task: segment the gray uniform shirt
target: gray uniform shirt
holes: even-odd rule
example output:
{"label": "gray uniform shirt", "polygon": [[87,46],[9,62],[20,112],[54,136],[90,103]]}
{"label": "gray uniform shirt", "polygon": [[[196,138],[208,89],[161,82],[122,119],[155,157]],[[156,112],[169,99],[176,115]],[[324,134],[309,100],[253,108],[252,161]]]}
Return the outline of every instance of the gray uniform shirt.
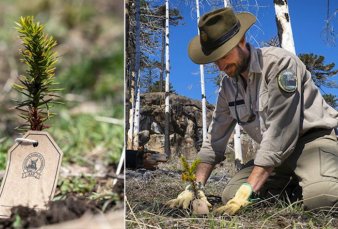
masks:
{"label": "gray uniform shirt", "polygon": [[[239,77],[238,82],[238,94],[235,102],[236,90],[236,79],[224,76],[219,92],[216,106],[211,123],[209,127],[208,138],[203,144],[198,156],[202,162],[214,165],[225,159],[225,150],[230,136],[237,122],[236,118],[235,103],[240,121],[246,122],[252,114],[256,115],[255,120],[249,123],[242,124],[243,129],[260,145],[254,161],[255,165],[277,167],[292,153],[300,136],[311,129],[318,128],[331,129],[338,126],[338,112],[326,103],[312,80],[311,75],[299,58],[286,50],[280,48],[272,47],[257,49],[250,45],[249,79],[245,90],[243,79]],[[278,83],[278,76],[286,70],[295,74],[297,82],[297,89],[293,92],[287,92],[281,89]]]}

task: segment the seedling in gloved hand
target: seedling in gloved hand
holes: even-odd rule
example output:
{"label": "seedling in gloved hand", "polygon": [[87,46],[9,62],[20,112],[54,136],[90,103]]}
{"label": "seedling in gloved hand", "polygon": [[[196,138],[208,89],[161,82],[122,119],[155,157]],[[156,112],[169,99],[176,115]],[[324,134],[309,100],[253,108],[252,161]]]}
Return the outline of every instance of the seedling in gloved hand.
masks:
{"label": "seedling in gloved hand", "polygon": [[193,192],[194,196],[194,198],[192,202],[193,213],[196,214],[208,214],[209,212],[209,208],[208,203],[204,194],[202,190],[203,189],[203,185],[201,183],[197,183],[196,181],[196,177],[195,175],[197,167],[200,162],[200,160],[198,159],[194,160],[190,166],[184,156],[181,156],[181,161],[183,168],[182,179],[183,181],[187,181],[191,184],[187,187]]}

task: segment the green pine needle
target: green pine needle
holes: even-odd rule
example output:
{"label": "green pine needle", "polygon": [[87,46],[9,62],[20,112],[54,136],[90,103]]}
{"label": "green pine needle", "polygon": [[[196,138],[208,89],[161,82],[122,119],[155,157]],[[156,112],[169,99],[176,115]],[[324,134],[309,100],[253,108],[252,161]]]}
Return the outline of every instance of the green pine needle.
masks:
{"label": "green pine needle", "polygon": [[195,197],[198,197],[197,190],[195,183],[196,179],[196,175],[195,175],[198,164],[201,162],[200,159],[195,159],[190,166],[185,157],[182,155],[180,158],[183,168],[182,176],[182,180],[185,181],[189,182],[191,186],[195,195]]}
{"label": "green pine needle", "polygon": [[26,98],[22,101],[17,101],[16,109],[22,113],[20,116],[27,122],[19,127],[19,129],[28,130],[26,129],[37,130],[42,130],[49,127],[43,123],[49,119],[55,114],[49,111],[52,105],[58,103],[59,96],[55,93],[62,89],[55,88],[55,67],[57,60],[57,54],[53,49],[57,44],[53,37],[49,36],[44,33],[44,25],[42,25],[38,22],[35,22],[33,16],[29,16],[25,17],[20,17],[19,21],[15,23],[17,27],[16,29],[22,42],[23,47],[20,51],[21,57],[21,62],[27,66],[25,75],[19,75],[19,83],[13,85],[12,87]]}

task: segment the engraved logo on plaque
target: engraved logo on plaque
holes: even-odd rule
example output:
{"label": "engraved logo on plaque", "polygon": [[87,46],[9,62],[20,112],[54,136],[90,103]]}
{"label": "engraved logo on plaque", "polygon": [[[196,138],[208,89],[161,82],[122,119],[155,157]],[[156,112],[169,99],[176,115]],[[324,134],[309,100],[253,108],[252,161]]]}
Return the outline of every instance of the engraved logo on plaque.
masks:
{"label": "engraved logo on plaque", "polygon": [[41,174],[43,170],[45,163],[45,161],[43,155],[37,152],[36,152],[29,154],[25,159],[23,163],[23,169],[22,178],[31,177],[35,177],[36,179],[40,179]]}

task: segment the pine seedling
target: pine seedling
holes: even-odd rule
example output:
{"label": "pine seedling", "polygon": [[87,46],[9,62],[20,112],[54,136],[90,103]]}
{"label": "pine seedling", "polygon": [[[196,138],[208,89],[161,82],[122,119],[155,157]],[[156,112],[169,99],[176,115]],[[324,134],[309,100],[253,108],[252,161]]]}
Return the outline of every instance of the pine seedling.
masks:
{"label": "pine seedling", "polygon": [[189,182],[196,198],[199,198],[198,191],[196,185],[196,175],[195,175],[197,167],[200,162],[200,159],[195,159],[190,166],[185,157],[182,155],[180,158],[183,168],[182,176],[182,180],[185,181]]}
{"label": "pine seedling", "polygon": [[55,114],[50,111],[52,104],[58,103],[59,96],[55,93],[62,89],[55,88],[55,67],[57,60],[57,54],[53,49],[57,44],[53,37],[44,33],[44,25],[34,21],[34,16],[29,16],[25,17],[20,17],[19,21],[15,23],[17,25],[16,29],[22,42],[23,48],[19,50],[21,55],[21,62],[26,65],[25,75],[19,75],[19,83],[13,85],[13,88],[23,95],[25,99],[22,101],[16,101],[16,109],[20,111],[20,116],[25,120],[25,124],[21,125],[18,129],[25,130],[36,130],[40,131],[49,127],[43,124]]}

